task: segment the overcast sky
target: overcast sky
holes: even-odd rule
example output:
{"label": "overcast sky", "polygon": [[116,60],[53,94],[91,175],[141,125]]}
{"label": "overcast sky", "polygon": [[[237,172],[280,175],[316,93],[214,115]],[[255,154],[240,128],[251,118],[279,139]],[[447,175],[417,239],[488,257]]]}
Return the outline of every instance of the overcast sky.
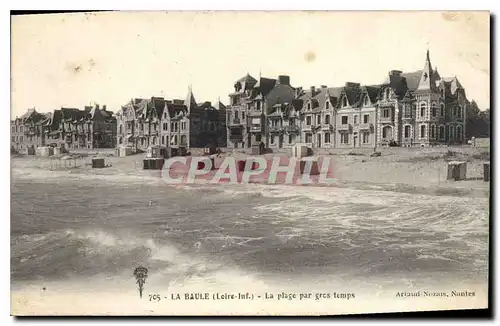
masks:
{"label": "overcast sky", "polygon": [[248,72],[254,76],[275,77],[280,74],[290,75],[292,86],[308,87],[314,85],[342,86],[349,80],[367,85],[382,83],[390,70],[414,71],[423,68],[426,50],[429,49],[433,66],[437,66],[442,77],[456,75],[466,90],[468,98],[476,100],[481,109],[489,107],[490,70],[489,13],[392,12],[115,12],[109,13],[14,16],[12,20],[12,117],[20,115],[27,109],[34,107],[43,113],[63,106],[82,107],[92,102],[104,104],[115,111],[133,97],[163,96],[167,98],[185,98],[190,83],[197,101],[215,101],[218,97],[226,104],[234,82]]}

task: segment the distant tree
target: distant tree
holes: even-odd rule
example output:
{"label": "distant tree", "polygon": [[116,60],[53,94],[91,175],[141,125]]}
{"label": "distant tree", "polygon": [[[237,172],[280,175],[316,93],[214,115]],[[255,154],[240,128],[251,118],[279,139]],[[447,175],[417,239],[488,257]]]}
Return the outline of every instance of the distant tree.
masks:
{"label": "distant tree", "polygon": [[467,113],[467,117],[466,136],[469,139],[473,137],[490,137],[490,108],[482,112],[475,101],[473,99],[468,107]]}

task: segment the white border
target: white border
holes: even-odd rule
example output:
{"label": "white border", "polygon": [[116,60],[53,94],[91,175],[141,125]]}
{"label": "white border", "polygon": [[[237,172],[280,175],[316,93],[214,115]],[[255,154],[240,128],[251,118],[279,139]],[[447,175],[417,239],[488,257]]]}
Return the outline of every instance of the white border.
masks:
{"label": "white border", "polygon": [[[356,2],[346,1],[315,2],[300,0],[289,0],[272,3],[268,0],[227,1],[221,0],[212,0],[208,1],[198,0],[182,0],[166,2],[146,0],[136,1],[114,0],[105,2],[101,0],[88,0],[84,2],[75,2],[56,0],[35,1],[18,0],[13,3],[13,7],[2,10],[1,23],[1,36],[4,46],[1,51],[2,61],[6,74],[2,81],[1,89],[3,109],[6,113],[10,108],[10,50],[10,15],[9,10],[30,10],[34,9],[73,10],[85,9],[104,10],[114,9],[119,10],[490,10],[494,14],[498,14],[499,0],[452,1],[441,1],[429,0],[411,1],[379,0],[375,1],[365,0]],[[2,205],[4,212],[2,219],[4,233],[2,251],[2,260],[9,268],[2,268],[2,292],[5,296],[3,316],[10,316],[10,184],[4,181],[2,185]],[[10,129],[5,118],[5,128],[0,128],[1,138],[7,144],[1,154],[6,156],[0,159],[1,169],[10,178],[10,158],[9,154],[10,143],[8,143]],[[494,127],[499,125],[500,114],[496,113]],[[428,325],[438,323],[437,321],[421,321]],[[119,324],[121,320],[109,321],[106,324]],[[494,153],[499,153],[499,146],[495,143]],[[105,324],[102,320],[98,322],[89,319],[94,324]],[[3,1],[0,6],[5,7],[11,3]],[[72,324],[84,324],[84,321],[72,321]],[[498,103],[496,99],[493,108],[499,109]],[[498,83],[496,88],[490,93],[497,94]],[[14,323],[14,319],[10,317],[7,323]],[[261,320],[254,320],[260,324],[268,322]],[[134,324],[142,324],[136,320],[132,320]],[[34,320],[23,324],[35,324]],[[172,319],[169,324],[177,324]],[[361,323],[352,319],[351,323]],[[299,321],[309,323],[308,319]],[[497,258],[498,249],[493,258]],[[184,323],[193,323],[196,321],[187,321]],[[500,281],[497,277],[495,285]],[[497,53],[494,59],[498,59]],[[446,322],[440,320],[440,324]],[[337,323],[342,321],[336,319]],[[492,180],[494,185],[496,180]]]}

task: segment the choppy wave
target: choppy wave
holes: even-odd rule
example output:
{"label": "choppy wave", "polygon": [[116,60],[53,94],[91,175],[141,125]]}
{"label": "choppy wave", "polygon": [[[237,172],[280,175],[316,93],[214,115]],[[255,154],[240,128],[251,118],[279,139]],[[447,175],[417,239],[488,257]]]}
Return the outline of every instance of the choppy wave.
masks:
{"label": "choppy wave", "polygon": [[[257,185],[183,185],[163,188],[154,183],[141,183],[140,187],[124,187],[99,180],[82,180],[78,183],[62,182],[56,187],[48,181],[38,182],[24,180],[13,185],[12,275],[14,280],[53,279],[129,274],[138,265],[146,266],[164,282],[186,282],[195,278],[207,281],[237,270],[250,271],[253,277],[261,280],[259,274],[272,275],[273,281],[306,275],[313,278],[323,277],[351,279],[369,278],[373,276],[385,277],[388,282],[400,278],[427,281],[437,278],[475,279],[484,277],[487,271],[488,227],[488,199],[407,194],[399,192],[328,187],[300,187]],[[68,192],[76,195],[68,198]]]}

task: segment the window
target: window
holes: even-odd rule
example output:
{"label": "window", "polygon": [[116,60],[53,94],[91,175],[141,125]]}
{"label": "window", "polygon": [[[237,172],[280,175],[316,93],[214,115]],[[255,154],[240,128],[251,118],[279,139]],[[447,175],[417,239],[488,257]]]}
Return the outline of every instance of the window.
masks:
{"label": "window", "polygon": [[343,125],[348,124],[348,116],[342,116],[341,118],[341,122]]}
{"label": "window", "polygon": [[275,144],[275,136],[270,136],[270,144],[273,144],[271,145]]}
{"label": "window", "polygon": [[327,100],[326,105],[326,109],[328,110],[330,106],[330,104]]}
{"label": "window", "polygon": [[458,106],[457,111],[457,116],[460,117],[461,117],[461,106]]}
{"label": "window", "polygon": [[434,139],[435,137],[435,125],[431,125],[431,138]]}
{"label": "window", "polygon": [[122,144],[122,139],[123,138],[119,137],[119,144]]}
{"label": "window", "polygon": [[410,138],[410,133],[411,129],[409,128],[412,128],[408,125],[407,124],[404,128],[404,138]]}
{"label": "window", "polygon": [[443,98],[445,98],[445,89],[443,88],[441,93]]}
{"label": "window", "polygon": [[426,103],[421,103],[420,106],[420,117],[424,117],[425,116],[426,106],[427,106]]}
{"label": "window", "polygon": [[295,126],[295,118],[290,118],[289,121],[289,125],[291,126]]}
{"label": "window", "polygon": [[367,132],[363,132],[362,135],[362,142],[363,144],[367,144],[369,141],[369,133]]}
{"label": "window", "polygon": [[330,133],[325,133],[324,136],[324,142],[326,143],[330,143]]}
{"label": "window", "polygon": [[382,138],[385,139],[389,138],[389,136],[391,132],[391,127],[387,126],[382,129]]}
{"label": "window", "polygon": [[326,125],[330,124],[330,115],[326,115],[325,118],[325,124],[328,124]]}
{"label": "window", "polygon": [[187,145],[187,136],[185,135],[181,135],[181,145]]}
{"label": "window", "polygon": [[445,107],[444,103],[441,103],[440,106],[440,115],[443,117],[445,114]]}
{"label": "window", "polygon": [[167,144],[168,146],[169,142],[169,136],[165,136],[165,144]]}
{"label": "window", "polygon": [[389,109],[384,109],[382,113],[383,118],[389,118]]}
{"label": "window", "polygon": [[306,119],[306,125],[309,126],[312,124],[311,121],[311,116],[307,116]]}
{"label": "window", "polygon": [[454,128],[453,126],[449,126],[449,136],[450,140],[453,140],[454,138]]}
{"label": "window", "polygon": [[456,139],[460,141],[461,141],[462,137],[462,130],[461,126],[457,126],[456,131]]}
{"label": "window", "polygon": [[246,119],[245,118],[245,112],[242,112],[242,120]]}
{"label": "window", "polygon": [[453,116],[457,116],[457,109],[455,106],[453,109]]}
{"label": "window", "polygon": [[15,136],[12,136],[12,140],[10,141],[15,142]]}
{"label": "window", "polygon": [[288,138],[288,143],[291,144],[293,143],[293,135],[289,135]]}
{"label": "window", "polygon": [[439,137],[440,139],[444,139],[445,137],[445,131],[444,126],[440,126],[439,129]]}
{"label": "window", "polygon": [[364,105],[364,106],[368,106],[368,96],[365,96],[364,99],[364,103],[363,101]]}
{"label": "window", "polygon": [[165,145],[165,136],[162,136],[161,141],[162,146],[164,143]]}
{"label": "window", "polygon": [[426,131],[426,127],[425,125],[421,125],[420,130],[420,138],[425,138]]}
{"label": "window", "polygon": [[367,114],[366,113],[363,117],[363,123],[369,123],[369,115]]}
{"label": "window", "polygon": [[356,115],[354,115],[354,118],[353,118],[355,126],[358,122],[358,116]]}
{"label": "window", "polygon": [[260,111],[261,109],[261,103],[262,102],[258,101],[256,103],[256,109]]}
{"label": "window", "polygon": [[344,96],[342,99],[342,107],[346,107],[347,105],[347,98]]}
{"label": "window", "polygon": [[437,107],[436,109],[436,104],[434,103],[432,103],[432,109],[431,107],[432,112],[432,116],[435,117],[436,117]]}
{"label": "window", "polygon": [[340,134],[341,138],[341,144],[348,144],[349,142],[349,134],[347,133],[342,133]]}
{"label": "window", "polygon": [[306,133],[305,135],[305,139],[306,143],[312,143],[312,134],[310,133]]}
{"label": "window", "polygon": [[236,111],[234,113],[234,118],[237,119],[239,118],[239,113],[240,112]]}
{"label": "window", "polygon": [[385,98],[387,101],[390,97],[390,90],[388,87],[385,91]]}
{"label": "window", "polygon": [[12,126],[12,133],[15,133],[15,128],[16,127]]}
{"label": "window", "polygon": [[311,104],[309,101],[307,104],[307,110],[310,111],[311,109]]}
{"label": "window", "polygon": [[123,132],[123,127],[121,124],[119,128],[119,133],[122,134]]}
{"label": "window", "polygon": [[317,122],[316,124],[319,125],[321,124],[321,116],[319,115],[317,115],[317,120],[316,118]]}
{"label": "window", "polygon": [[23,142],[23,136],[20,136],[20,142]]}

